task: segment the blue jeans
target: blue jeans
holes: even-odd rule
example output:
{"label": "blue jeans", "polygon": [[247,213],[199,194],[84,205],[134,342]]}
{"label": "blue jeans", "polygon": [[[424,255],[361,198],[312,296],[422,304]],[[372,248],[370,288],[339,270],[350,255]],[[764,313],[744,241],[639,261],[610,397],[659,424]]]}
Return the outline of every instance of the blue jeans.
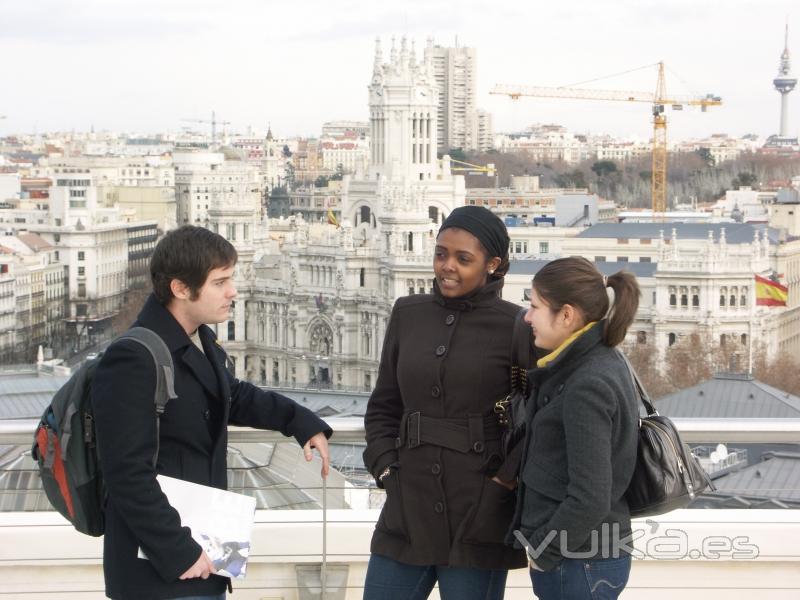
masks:
{"label": "blue jeans", "polygon": [[463,567],[419,566],[404,564],[383,556],[372,554],[369,561],[365,582],[363,600],[426,600],[438,580],[441,600],[503,600],[507,573],[505,569],[493,570]]}
{"label": "blue jeans", "polygon": [[616,600],[627,584],[631,566],[631,558],[629,554],[618,558],[581,560],[573,559],[564,559],[560,565],[551,571],[542,572],[531,569],[530,573],[534,592],[539,600]]}

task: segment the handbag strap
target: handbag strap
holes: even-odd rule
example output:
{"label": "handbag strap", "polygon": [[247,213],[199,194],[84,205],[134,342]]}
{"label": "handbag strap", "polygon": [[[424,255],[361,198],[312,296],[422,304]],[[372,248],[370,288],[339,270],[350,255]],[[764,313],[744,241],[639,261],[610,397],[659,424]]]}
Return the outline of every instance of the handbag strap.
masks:
{"label": "handbag strap", "polygon": [[519,389],[523,394],[527,394],[527,381],[526,370],[530,363],[530,328],[525,322],[523,318],[527,311],[527,308],[522,308],[515,318],[512,334],[511,349],[511,391]]}
{"label": "handbag strap", "polygon": [[616,348],[618,354],[625,364],[631,376],[634,386],[636,392],[647,413],[648,416],[657,416],[659,413],[652,403],[649,396],[644,387],[638,375],[626,355],[620,350]]}

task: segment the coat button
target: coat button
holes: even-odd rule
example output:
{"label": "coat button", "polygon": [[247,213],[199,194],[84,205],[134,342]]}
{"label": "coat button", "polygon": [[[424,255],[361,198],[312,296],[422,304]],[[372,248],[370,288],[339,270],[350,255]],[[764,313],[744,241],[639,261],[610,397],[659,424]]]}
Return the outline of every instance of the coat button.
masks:
{"label": "coat button", "polygon": [[550,401],[550,397],[547,395],[545,395],[543,399],[543,404],[545,405],[549,403]]}
{"label": "coat button", "polygon": [[440,357],[444,355],[446,351],[446,347],[443,345],[441,345],[436,348],[435,352],[436,356]]}
{"label": "coat button", "polygon": [[438,463],[434,463],[431,468],[431,472],[435,475],[438,475],[441,471],[441,467]]}
{"label": "coat button", "polygon": [[211,410],[207,409],[203,412],[203,416],[205,420],[209,420],[210,418],[210,411]]}
{"label": "coat button", "polygon": [[434,509],[436,513],[442,513],[444,510],[444,506],[442,502],[438,502],[434,504]]}
{"label": "coat button", "polygon": [[432,397],[437,398],[441,395],[441,391],[439,387],[439,386],[434,385],[431,389],[431,393]]}
{"label": "coat button", "polygon": [[450,314],[446,317],[445,322],[445,324],[449,326],[453,324],[455,321],[455,315],[451,314]]}
{"label": "coat button", "polygon": [[478,440],[479,441],[475,441],[472,447],[473,451],[477,453],[479,453],[483,452],[484,448],[484,444],[482,441]]}
{"label": "coat button", "polygon": [[557,393],[561,393],[565,387],[565,385],[566,384],[562,383],[557,387]]}

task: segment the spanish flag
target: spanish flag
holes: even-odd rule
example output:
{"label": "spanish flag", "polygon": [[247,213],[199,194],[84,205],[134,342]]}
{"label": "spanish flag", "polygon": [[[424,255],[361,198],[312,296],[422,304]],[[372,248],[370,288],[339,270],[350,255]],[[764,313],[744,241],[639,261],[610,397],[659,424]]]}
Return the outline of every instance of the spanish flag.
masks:
{"label": "spanish flag", "polygon": [[339,225],[339,224],[332,209],[329,206],[327,214],[327,218],[328,224],[335,225],[338,229]]}
{"label": "spanish flag", "polygon": [[788,298],[788,288],[776,281],[755,274],[756,305],[765,306],[786,306]]}

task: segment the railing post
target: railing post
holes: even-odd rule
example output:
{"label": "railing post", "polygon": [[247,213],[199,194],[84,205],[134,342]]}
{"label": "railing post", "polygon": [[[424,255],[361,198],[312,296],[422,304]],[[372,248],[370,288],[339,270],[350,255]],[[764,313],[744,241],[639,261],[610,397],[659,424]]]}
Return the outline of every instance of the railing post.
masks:
{"label": "railing post", "polygon": [[322,512],[323,522],[322,555],[321,578],[321,599],[325,600],[327,596],[326,580],[327,562],[327,478],[323,477],[322,480]]}

